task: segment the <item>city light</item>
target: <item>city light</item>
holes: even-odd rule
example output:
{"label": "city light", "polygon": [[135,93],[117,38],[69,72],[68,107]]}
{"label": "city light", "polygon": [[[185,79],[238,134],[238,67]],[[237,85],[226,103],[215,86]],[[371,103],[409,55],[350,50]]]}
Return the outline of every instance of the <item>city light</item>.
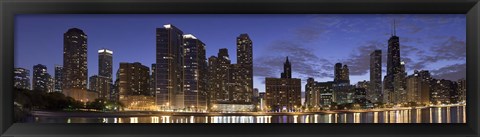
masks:
{"label": "city light", "polygon": [[[230,55],[227,48],[217,48],[218,52],[207,54],[206,45],[211,43],[204,43],[192,34],[184,34],[183,32],[197,32],[189,30],[182,30],[172,24],[166,24],[161,28],[157,28],[155,37],[155,62],[144,66],[140,61],[113,63],[113,51],[105,48],[98,49],[98,62],[88,62],[88,64],[98,64],[98,74],[88,72],[87,59],[87,45],[87,36],[80,28],[70,28],[64,34],[64,51],[55,54],[63,54],[63,66],[58,68],[58,76],[51,77],[45,64],[34,65],[31,78],[29,69],[15,68],[14,86],[19,90],[32,91],[42,91],[39,100],[46,102],[44,106],[40,103],[24,105],[21,101],[15,100],[14,107],[34,106],[24,110],[34,110],[33,114],[51,115],[56,114],[52,110],[73,111],[80,114],[105,116],[98,119],[101,123],[112,123],[110,117],[115,117],[113,123],[137,123],[147,121],[154,123],[271,123],[343,123],[414,123],[449,123],[465,121],[465,117],[466,95],[466,79],[448,80],[439,78],[434,70],[413,70],[411,64],[416,62],[400,53],[403,37],[397,36],[394,23],[391,36],[383,37],[385,47],[375,47],[375,49],[362,49],[361,57],[368,61],[360,63],[368,64],[359,68],[357,62],[348,61],[338,62],[329,61],[328,65],[316,67],[305,66],[304,60],[310,60],[306,58],[299,59],[299,54],[279,54],[278,58],[269,58],[268,61],[277,62],[267,68],[268,73],[261,76],[265,90],[260,93],[253,83],[259,75],[253,73],[257,56],[253,56],[254,42],[247,33],[231,37],[236,55]],[[370,79],[357,80],[359,74],[370,74]],[[50,108],[38,113],[36,109],[57,106],[59,108]],[[452,118],[452,108],[456,109],[456,118]],[[414,120],[409,116],[416,116],[424,120]],[[256,39],[262,39],[260,35],[250,35]],[[53,96],[62,101],[53,103]],[[68,118],[65,122],[70,123],[76,118]],[[125,51],[120,50],[115,54],[125,54]],[[304,74],[305,68],[309,68],[308,74]],[[29,97],[30,92],[26,92],[24,98]],[[316,72],[321,72],[323,77],[318,76]],[[58,102],[67,104],[62,107]],[[287,52],[297,53],[293,49]],[[271,49],[273,54],[278,49]],[[117,55],[122,58],[128,55]],[[196,36],[206,36],[204,33]],[[58,94],[51,93],[59,90]],[[388,62],[385,67],[383,62]]]}

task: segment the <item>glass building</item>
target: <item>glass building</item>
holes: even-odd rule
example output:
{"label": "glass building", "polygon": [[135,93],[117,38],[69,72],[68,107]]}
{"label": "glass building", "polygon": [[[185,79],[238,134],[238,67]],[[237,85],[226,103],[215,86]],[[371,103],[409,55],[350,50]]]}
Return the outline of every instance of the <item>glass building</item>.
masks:
{"label": "glass building", "polygon": [[48,85],[50,81],[49,80],[50,78],[47,72],[47,68],[46,66],[41,64],[36,64],[38,65],[33,66],[33,70],[32,87],[33,90],[38,91],[47,92],[48,90]]}
{"label": "glass building", "polygon": [[176,27],[170,24],[166,24],[161,28],[156,28],[156,95],[156,104],[162,107],[175,108],[184,108],[184,103],[183,99],[184,95],[183,84],[183,71],[184,63],[183,56],[184,52],[183,43],[183,32]]}
{"label": "glass building", "polygon": [[59,92],[62,93],[62,82],[63,70],[63,66],[59,65],[55,65],[54,80],[54,90],[55,92]]}
{"label": "glass building", "polygon": [[87,35],[80,29],[76,28],[72,28],[65,32],[64,35],[63,64],[62,89],[64,94],[73,98],[77,100],[84,101],[89,100],[87,94],[87,81],[88,77],[87,58]]}
{"label": "glass building", "polygon": [[203,110],[207,110],[207,104],[206,100],[207,96],[207,76],[206,78],[207,70],[206,54],[205,48],[205,44],[194,36],[190,34],[183,35],[184,43],[184,51],[185,49],[184,62],[185,67],[184,70],[184,95],[185,107],[189,110],[196,110],[194,111]]}
{"label": "glass building", "polygon": [[369,88],[367,91],[367,99],[373,102],[373,103],[382,102],[383,102],[382,91],[382,63],[381,58],[382,60],[382,54],[381,50],[374,50],[370,55],[370,83]]}
{"label": "glass building", "polygon": [[30,71],[28,69],[20,68],[15,68],[14,71],[14,87],[18,88],[19,89],[23,89],[30,90]]}

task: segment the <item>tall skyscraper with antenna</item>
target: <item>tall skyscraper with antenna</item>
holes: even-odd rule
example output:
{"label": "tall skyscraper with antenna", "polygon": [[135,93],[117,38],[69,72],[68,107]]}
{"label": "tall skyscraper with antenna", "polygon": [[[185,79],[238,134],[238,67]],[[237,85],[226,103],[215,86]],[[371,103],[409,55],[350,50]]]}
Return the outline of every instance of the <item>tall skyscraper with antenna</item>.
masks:
{"label": "tall skyscraper with antenna", "polygon": [[402,64],[400,54],[400,47],[399,38],[396,34],[396,22],[394,19],[392,28],[392,33],[390,39],[388,40],[387,63],[387,73],[384,79],[384,98],[386,103],[391,103],[396,104],[404,102],[405,82],[404,83],[405,73],[405,69],[402,68],[404,64]]}

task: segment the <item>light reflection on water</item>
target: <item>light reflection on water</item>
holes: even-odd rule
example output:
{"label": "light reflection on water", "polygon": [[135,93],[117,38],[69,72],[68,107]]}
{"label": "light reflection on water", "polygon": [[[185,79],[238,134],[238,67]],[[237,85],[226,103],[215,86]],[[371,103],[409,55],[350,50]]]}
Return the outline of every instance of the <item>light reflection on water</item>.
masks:
{"label": "light reflection on water", "polygon": [[460,106],[458,107],[426,108],[422,109],[400,110],[390,111],[351,113],[325,114],[299,115],[288,115],[279,116],[275,115],[271,116],[159,116],[137,117],[109,117],[105,118],[89,117],[34,117],[32,122],[41,123],[465,123],[466,121],[465,106]]}

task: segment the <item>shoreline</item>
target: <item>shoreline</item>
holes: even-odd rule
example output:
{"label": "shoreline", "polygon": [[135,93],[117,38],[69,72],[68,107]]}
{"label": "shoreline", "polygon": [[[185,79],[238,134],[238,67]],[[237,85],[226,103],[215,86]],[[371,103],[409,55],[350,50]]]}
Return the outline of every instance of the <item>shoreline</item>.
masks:
{"label": "shoreline", "polygon": [[378,109],[356,110],[338,110],[328,111],[306,112],[234,112],[228,113],[210,112],[206,113],[198,112],[173,112],[151,111],[132,111],[110,112],[81,111],[33,111],[29,113],[33,116],[54,117],[136,117],[159,116],[278,116],[301,115],[327,114],[357,113],[374,112],[388,111],[407,110],[416,109],[435,108],[450,107],[454,107],[467,106],[465,105],[451,105],[447,106],[435,106],[419,107],[411,108],[413,107],[391,108]]}

